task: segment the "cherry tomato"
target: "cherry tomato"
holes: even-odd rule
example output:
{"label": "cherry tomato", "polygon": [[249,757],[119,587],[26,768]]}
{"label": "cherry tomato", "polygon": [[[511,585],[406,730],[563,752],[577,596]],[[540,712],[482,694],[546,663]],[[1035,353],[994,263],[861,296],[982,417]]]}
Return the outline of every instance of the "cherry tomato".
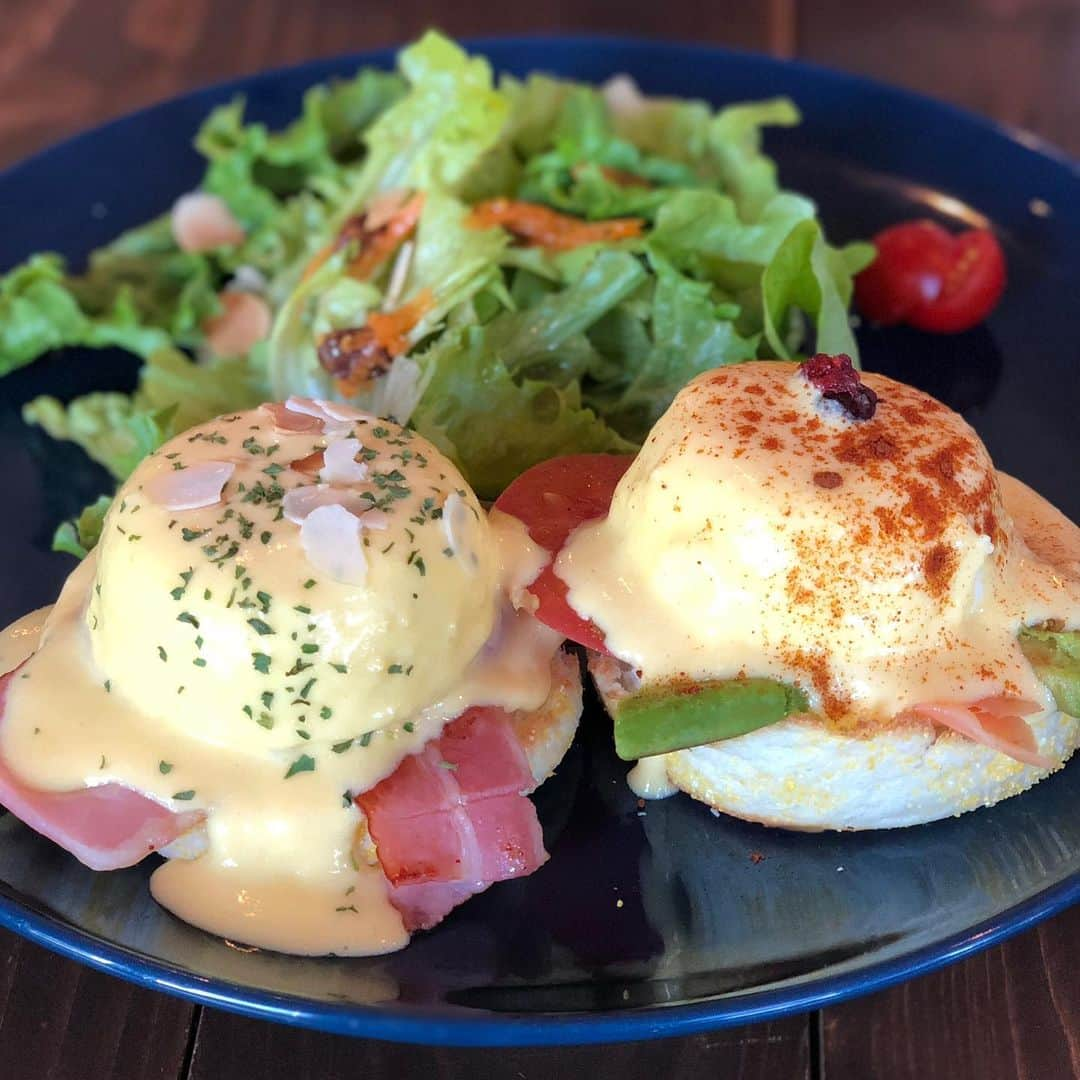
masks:
{"label": "cherry tomato", "polygon": [[553,459],[534,466],[511,483],[495,502],[495,508],[519,519],[524,523],[532,540],[550,553],[553,558],[527,590],[538,600],[536,618],[574,641],[600,652],[607,652],[602,631],[572,608],[567,599],[568,585],[554,572],[553,561],[571,533],[583,523],[606,516],[616,486],[634,458],[622,455],[586,454]]}
{"label": "cherry tomato", "polygon": [[995,307],[1006,285],[1005,257],[995,237],[988,230],[972,229],[954,236],[931,221],[916,221],[886,228],[873,239],[878,253],[874,262],[857,276],[855,284],[856,303],[863,316],[884,326],[904,322],[921,330],[940,333],[962,332],[982,322]]}

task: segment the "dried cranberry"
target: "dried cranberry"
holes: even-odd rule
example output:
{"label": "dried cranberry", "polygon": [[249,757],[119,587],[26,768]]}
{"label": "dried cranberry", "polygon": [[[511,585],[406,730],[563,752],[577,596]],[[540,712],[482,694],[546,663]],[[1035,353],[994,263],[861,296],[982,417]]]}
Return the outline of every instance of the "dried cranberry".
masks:
{"label": "dried cranberry", "polygon": [[368,228],[366,214],[352,215],[344,222],[334,242],[333,248],[335,252],[347,247],[351,244],[355,246],[357,254],[362,251],[376,231]]}
{"label": "dried cranberry", "polygon": [[392,358],[384,347],[380,345],[370,327],[364,326],[356,328],[340,330],[325,335],[319,343],[317,351],[321,366],[332,376],[348,380],[368,381],[388,371],[393,363]]}
{"label": "dried cranberry", "polygon": [[846,354],[831,355],[818,353],[802,363],[802,373],[819,390],[826,399],[838,401],[853,418],[863,420],[873,418],[878,400],[876,393],[861,382],[850,357]]}

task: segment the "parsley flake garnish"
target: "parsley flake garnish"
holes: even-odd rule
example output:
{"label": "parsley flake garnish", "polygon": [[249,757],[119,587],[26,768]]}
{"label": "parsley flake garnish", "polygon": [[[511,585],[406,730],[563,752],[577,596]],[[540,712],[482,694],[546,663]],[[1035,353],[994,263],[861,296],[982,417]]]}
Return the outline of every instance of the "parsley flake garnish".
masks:
{"label": "parsley flake garnish", "polygon": [[252,618],[247,620],[248,624],[261,636],[274,634],[275,632],[271,626],[264,621],[258,618]]}
{"label": "parsley flake garnish", "polygon": [[173,764],[164,760],[160,760],[158,765],[159,771],[162,775],[167,775],[173,770]]}
{"label": "parsley flake garnish", "polygon": [[271,660],[270,656],[264,653],[256,652],[252,654],[254,670],[264,674],[269,674]]}
{"label": "parsley flake garnish", "polygon": [[196,793],[194,789],[188,789],[173,794],[172,799],[180,801],[189,801],[193,799]]}
{"label": "parsley flake garnish", "polygon": [[315,759],[306,754],[301,754],[289,767],[284,778],[288,779],[300,773],[307,772],[311,772],[315,770]]}

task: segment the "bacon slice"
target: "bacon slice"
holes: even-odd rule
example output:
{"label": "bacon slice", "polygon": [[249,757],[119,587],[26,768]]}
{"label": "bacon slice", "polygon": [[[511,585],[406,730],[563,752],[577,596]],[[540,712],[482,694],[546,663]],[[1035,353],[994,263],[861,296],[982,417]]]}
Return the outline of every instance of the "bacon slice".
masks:
{"label": "bacon slice", "polygon": [[411,932],[430,929],[438,924],[456,907],[486,888],[486,884],[425,883],[392,887],[390,895],[391,901],[400,913],[406,928]]}
{"label": "bacon slice", "polygon": [[1000,696],[987,698],[970,704],[931,702],[912,707],[907,713],[937,723],[1026,764],[1042,769],[1051,769],[1058,763],[1039,752],[1033,733],[1023,717],[1041,711],[1037,704],[1016,697]]}
{"label": "bacon slice", "polygon": [[[144,795],[116,783],[59,792],[39,790],[26,784],[0,759],[0,803],[27,825],[56,843],[93,870],[118,869],[134,865],[150,853],[167,846],[202,824],[205,816],[201,811],[174,812]],[[0,724],[6,714],[6,701],[8,688],[18,669],[0,678]]]}
{"label": "bacon slice", "polygon": [[391,898],[410,930],[429,928],[465,899],[500,881],[533,873],[547,858],[536,810],[524,794],[536,786],[528,761],[503,710],[477,707],[466,711],[420,752],[406,759],[392,775],[356,798],[377,848],[379,861],[391,887]]}

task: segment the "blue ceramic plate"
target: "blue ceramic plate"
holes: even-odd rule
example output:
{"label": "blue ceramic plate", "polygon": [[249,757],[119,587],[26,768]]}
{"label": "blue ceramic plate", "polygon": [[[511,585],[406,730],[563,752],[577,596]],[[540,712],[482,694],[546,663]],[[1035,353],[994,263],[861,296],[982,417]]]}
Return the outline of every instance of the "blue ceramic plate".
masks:
{"label": "blue ceramic plate", "polygon": [[[142,984],[239,1012],[332,1031],[401,1040],[458,1044],[565,1043],[674,1035],[806,1010],[920,974],[999,940],[1080,899],[1080,767],[1075,764],[1018,799],[956,819],[896,832],[820,836],[783,833],[724,818],[683,797],[638,809],[601,722],[589,724],[540,801],[552,861],[531,878],[494,887],[397,955],[367,960],[297,959],[233,947],[174,920],[148,898],[146,868],[95,875],[9,817],[0,818],[0,922],[50,948]],[[521,74],[536,68],[591,81],[629,70],[648,92],[703,97],[714,103],[788,93],[804,110],[804,125],[768,138],[786,183],[817,198],[831,237],[842,242],[911,216],[993,224],[1006,249],[1011,274],[1007,296],[987,326],[960,337],[935,338],[901,330],[862,333],[865,366],[915,382],[962,411],[983,436],[1000,466],[1028,481],[1076,518],[1080,497],[1070,463],[1079,449],[1075,287],[1080,278],[1080,179],[1074,166],[1045,147],[946,106],[866,81],[811,67],[711,49],[596,39],[491,41],[481,45],[499,68]],[[119,231],[163,211],[201,175],[191,136],[210,108],[242,90],[254,115],[276,125],[295,115],[305,87],[364,62],[390,63],[390,53],[313,64],[217,87],[138,113],[61,145],[0,176],[0,260],[9,265],[38,249],[57,249],[77,260]],[[104,482],[74,449],[48,441],[18,420],[19,404],[36,394],[130,386],[134,367],[122,357],[68,355],[38,364],[1,383],[0,448],[12,512],[0,534],[0,623],[53,599],[71,561],[47,550],[52,527],[100,491]]]}

